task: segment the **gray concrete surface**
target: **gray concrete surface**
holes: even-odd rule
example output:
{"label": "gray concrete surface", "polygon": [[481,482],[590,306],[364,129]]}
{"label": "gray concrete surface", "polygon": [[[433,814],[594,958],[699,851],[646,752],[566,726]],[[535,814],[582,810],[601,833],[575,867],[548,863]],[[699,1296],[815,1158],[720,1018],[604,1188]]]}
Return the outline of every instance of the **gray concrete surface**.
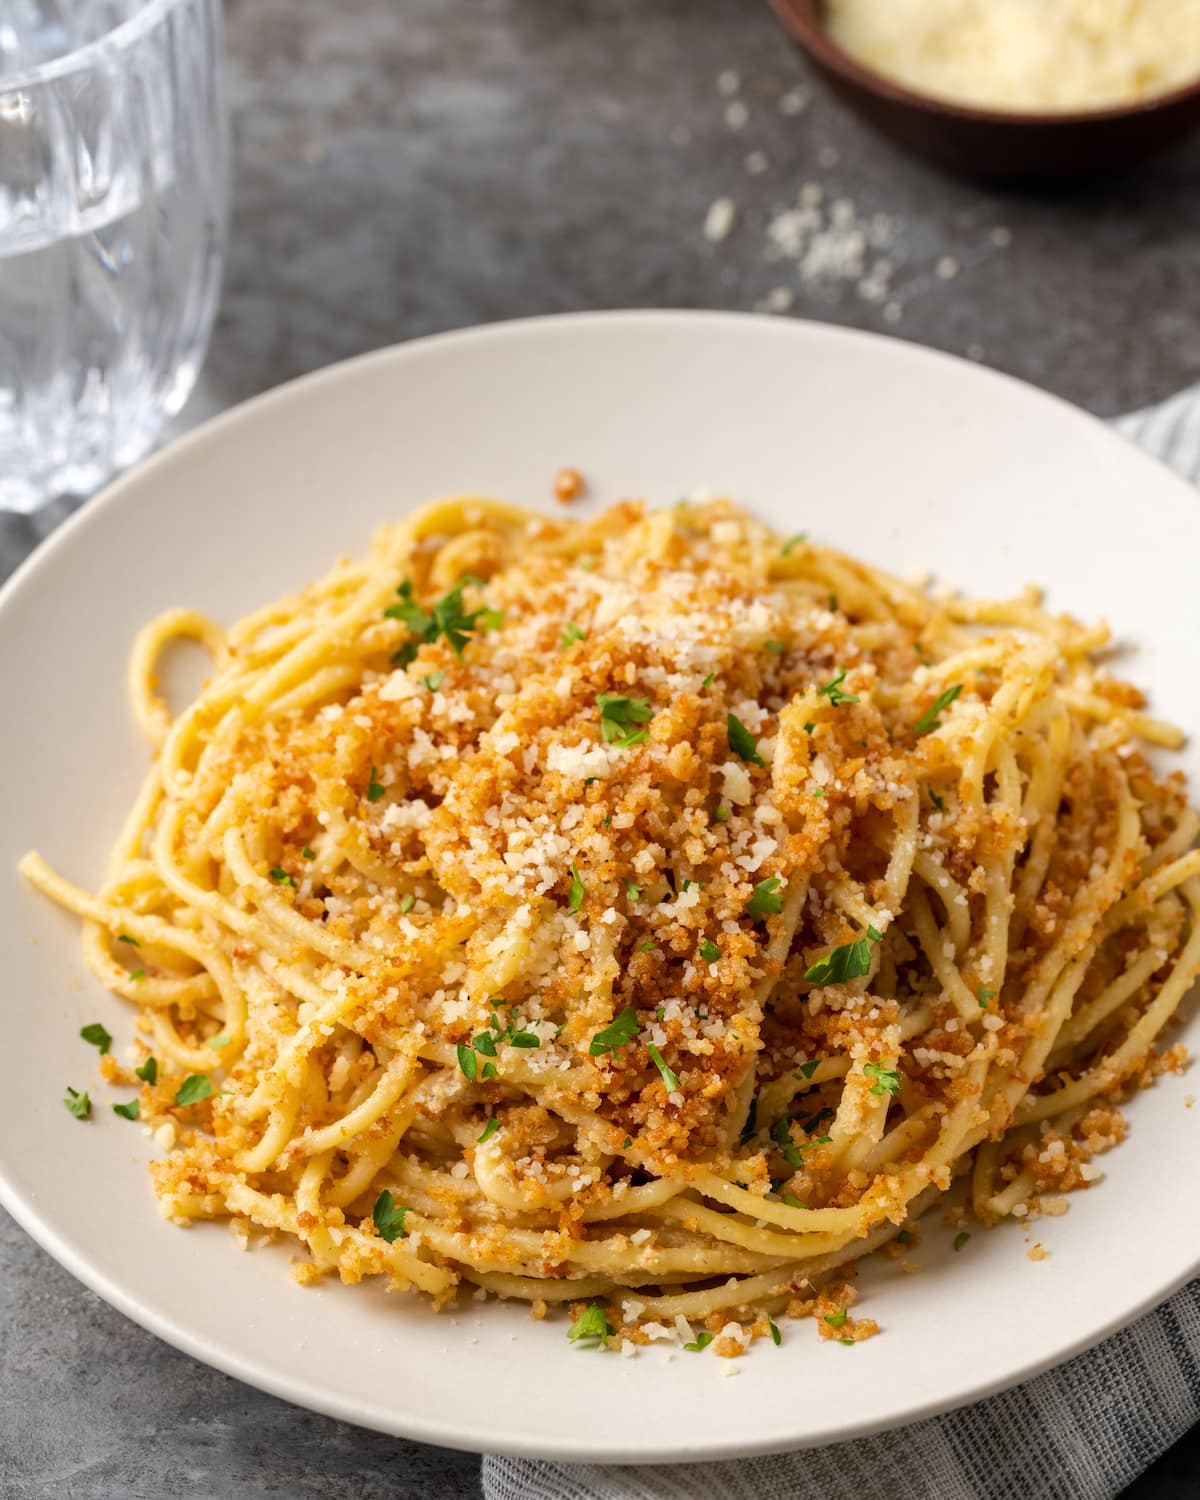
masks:
{"label": "gray concrete surface", "polygon": [[[829,99],[779,32],[763,0],[568,0],[226,0],[237,183],[227,289],[205,377],[179,427],[312,368],[404,338],[474,322],[555,310],[643,305],[752,308],[772,294],[795,314],[880,330],[984,360],[1108,415],[1148,402],[1200,377],[1200,139],[1127,178],[1051,194],[1002,193],[949,179],[891,150]],[[257,1500],[265,1496],[458,1498],[479,1492],[474,1459],[355,1431],[255,1393],[156,1342],[76,1284],[5,1219],[0,1224],[0,1498]],[[771,261],[767,249],[789,235],[779,216],[810,183],[823,189],[821,237],[836,211],[879,241],[856,275],[841,231]],[[1172,1500],[1200,1492],[1200,1447],[1193,1438],[1129,1492],[1139,1500]],[[74,503],[62,501],[33,523],[0,517],[0,574]],[[736,224],[718,244],[702,233],[711,203],[733,199]],[[717,78],[730,69],[740,74],[736,92],[720,93]]]}

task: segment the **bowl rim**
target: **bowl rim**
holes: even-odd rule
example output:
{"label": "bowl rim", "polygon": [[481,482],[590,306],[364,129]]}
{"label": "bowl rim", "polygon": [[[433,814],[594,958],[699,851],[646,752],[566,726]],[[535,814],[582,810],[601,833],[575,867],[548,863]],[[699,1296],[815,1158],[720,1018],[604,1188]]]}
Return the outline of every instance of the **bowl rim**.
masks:
{"label": "bowl rim", "polygon": [[1017,126],[1042,130],[1124,121],[1158,113],[1190,100],[1200,100],[1200,70],[1193,82],[1131,103],[1089,109],[1032,111],[994,108],[960,103],[908,87],[861,63],[833,41],[818,18],[819,0],[769,0],[774,10],[794,41],[818,63],[851,84],[898,104],[965,123]]}

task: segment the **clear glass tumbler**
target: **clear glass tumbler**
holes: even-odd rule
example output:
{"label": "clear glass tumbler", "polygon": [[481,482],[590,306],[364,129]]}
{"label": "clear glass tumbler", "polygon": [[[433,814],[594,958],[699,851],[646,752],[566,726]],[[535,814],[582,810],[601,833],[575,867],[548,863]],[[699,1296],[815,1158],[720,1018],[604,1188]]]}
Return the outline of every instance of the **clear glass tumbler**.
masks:
{"label": "clear glass tumbler", "polygon": [[228,141],[222,89],[220,0],[0,0],[0,510],[32,511],[59,492],[85,493],[150,450],[166,419],[183,406],[202,363],[218,301],[228,215]]}

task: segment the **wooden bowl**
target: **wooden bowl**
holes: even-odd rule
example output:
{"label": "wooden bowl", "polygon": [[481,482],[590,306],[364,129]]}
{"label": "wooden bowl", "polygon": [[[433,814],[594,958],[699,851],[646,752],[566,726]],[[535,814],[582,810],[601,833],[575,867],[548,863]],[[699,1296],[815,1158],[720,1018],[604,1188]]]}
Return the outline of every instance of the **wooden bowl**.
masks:
{"label": "wooden bowl", "polygon": [[831,40],[820,21],[818,0],[770,0],[780,20],[834,90],[870,125],[914,152],[940,164],[971,175],[1010,180],[1058,180],[1096,175],[1124,168],[1179,139],[1200,125],[1200,81],[1151,99],[1117,107],[1071,112],[1016,112],[957,104],[919,93],[874,72],[854,60]]}

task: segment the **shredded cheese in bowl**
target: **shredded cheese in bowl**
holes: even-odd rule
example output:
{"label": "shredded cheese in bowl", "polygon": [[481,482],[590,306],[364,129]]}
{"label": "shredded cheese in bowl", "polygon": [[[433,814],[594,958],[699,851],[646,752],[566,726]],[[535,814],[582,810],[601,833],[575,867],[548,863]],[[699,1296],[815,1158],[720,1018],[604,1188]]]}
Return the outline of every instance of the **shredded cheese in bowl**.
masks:
{"label": "shredded cheese in bowl", "polygon": [[828,35],[855,60],[913,90],[957,103],[1017,111],[1076,111],[1133,104],[1200,80],[1200,0],[824,0],[823,17]]}

